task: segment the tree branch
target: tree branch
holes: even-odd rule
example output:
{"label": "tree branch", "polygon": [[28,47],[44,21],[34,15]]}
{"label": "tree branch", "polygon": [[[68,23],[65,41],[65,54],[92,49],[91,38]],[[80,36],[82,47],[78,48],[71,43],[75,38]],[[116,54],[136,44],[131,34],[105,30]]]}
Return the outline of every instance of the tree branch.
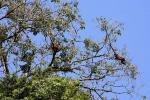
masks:
{"label": "tree branch", "polygon": [[6,15],[0,18],[0,20],[1,20],[8,17],[9,14],[13,12],[22,5],[25,3],[23,3],[19,5],[10,11],[9,12],[8,11]]}

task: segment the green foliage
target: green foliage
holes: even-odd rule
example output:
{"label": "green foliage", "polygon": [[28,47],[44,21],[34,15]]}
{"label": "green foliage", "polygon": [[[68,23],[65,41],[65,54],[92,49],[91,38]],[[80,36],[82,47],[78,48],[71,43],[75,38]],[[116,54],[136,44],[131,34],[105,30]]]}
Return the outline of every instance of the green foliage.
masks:
{"label": "green foliage", "polygon": [[89,39],[85,39],[84,41],[85,47],[88,51],[89,50],[91,49],[91,51],[96,52],[100,51],[99,50],[99,45],[95,42]]}
{"label": "green foliage", "polygon": [[0,41],[1,41],[7,38],[7,33],[6,35],[7,29],[5,26],[1,25],[0,26]]}
{"label": "green foliage", "polygon": [[10,77],[6,79],[7,78],[0,80],[0,99],[10,98],[15,100],[17,99],[34,100],[40,100],[38,99],[47,100],[51,99],[58,100],[77,100],[75,99],[82,100],[88,100],[89,98],[88,94],[87,93],[80,90],[79,85],[79,81],[77,80],[70,79],[63,77],[58,77],[54,76],[44,77],[40,78],[36,76],[34,76],[31,78],[27,78],[27,76],[25,75],[21,77],[16,77],[18,76],[14,75]]}

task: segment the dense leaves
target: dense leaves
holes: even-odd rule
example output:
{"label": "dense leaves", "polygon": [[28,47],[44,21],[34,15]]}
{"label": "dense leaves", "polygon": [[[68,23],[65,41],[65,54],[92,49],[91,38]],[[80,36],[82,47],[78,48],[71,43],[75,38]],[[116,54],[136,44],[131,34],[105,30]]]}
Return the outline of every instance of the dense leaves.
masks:
{"label": "dense leaves", "polygon": [[14,75],[13,76],[6,79],[5,77],[0,83],[0,99],[8,99],[14,100],[18,99],[31,100],[41,100],[39,99],[46,100],[77,100],[75,99],[82,100],[89,100],[89,95],[86,93],[80,90],[79,86],[79,82],[78,80],[74,80],[68,79],[64,77],[58,77],[54,76],[44,77],[44,76],[40,78],[40,76],[34,76],[30,79],[27,79],[27,76],[25,75],[21,77],[16,77],[18,76]]}

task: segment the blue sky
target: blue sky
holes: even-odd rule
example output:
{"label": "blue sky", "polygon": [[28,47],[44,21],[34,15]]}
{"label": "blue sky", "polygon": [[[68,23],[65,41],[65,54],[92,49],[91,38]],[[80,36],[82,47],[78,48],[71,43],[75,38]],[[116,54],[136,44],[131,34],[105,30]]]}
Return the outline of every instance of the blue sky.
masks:
{"label": "blue sky", "polygon": [[133,62],[138,66],[138,69],[140,73],[137,82],[137,84],[139,88],[140,93],[146,95],[148,99],[149,100],[150,98],[150,77],[149,79],[150,70],[149,66],[150,60],[150,0],[79,0],[79,7],[80,13],[87,24],[85,33],[82,33],[88,37],[90,37],[98,39],[97,33],[99,32],[96,26],[96,22],[95,18],[101,16],[115,20],[124,23],[124,29],[123,33],[124,33],[120,39],[120,41],[121,45],[125,45],[127,47],[128,53]]}

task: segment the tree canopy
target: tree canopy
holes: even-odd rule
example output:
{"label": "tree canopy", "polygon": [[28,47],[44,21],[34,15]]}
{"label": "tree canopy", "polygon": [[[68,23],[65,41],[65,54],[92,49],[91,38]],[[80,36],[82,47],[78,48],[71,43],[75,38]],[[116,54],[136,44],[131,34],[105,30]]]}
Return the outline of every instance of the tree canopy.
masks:
{"label": "tree canopy", "polygon": [[81,30],[86,30],[85,23],[79,13],[78,5],[78,1],[74,0],[66,1],[68,0],[0,0],[0,68],[0,73],[1,77],[0,82],[0,98],[12,99],[39,100],[86,100],[90,99],[94,100],[98,98],[104,100],[110,97],[107,95],[111,94],[112,100],[116,100],[119,99],[119,95],[128,95],[130,96],[133,92],[134,86],[131,82],[136,79],[137,70],[136,66],[132,63],[127,54],[127,52],[116,47],[117,38],[122,35],[123,24],[112,20],[101,17],[96,18],[100,30],[104,36],[97,42],[89,38],[80,38]]}

